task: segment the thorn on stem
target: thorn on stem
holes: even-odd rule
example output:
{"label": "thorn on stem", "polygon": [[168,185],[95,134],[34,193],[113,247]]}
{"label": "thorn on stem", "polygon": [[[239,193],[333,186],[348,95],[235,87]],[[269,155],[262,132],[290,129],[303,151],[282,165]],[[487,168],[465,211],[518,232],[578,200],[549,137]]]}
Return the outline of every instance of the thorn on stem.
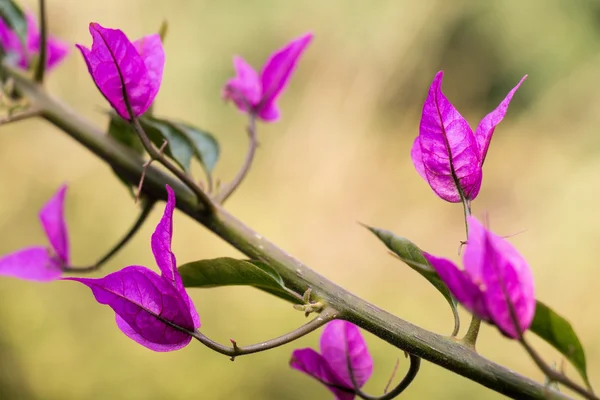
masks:
{"label": "thorn on stem", "polygon": [[[135,198],[135,203],[137,204],[139,200],[140,196],[147,169],[156,158],[150,158],[149,160],[144,163],[142,171]],[[169,141],[165,140],[164,140],[160,148],[159,149],[159,156],[162,156],[165,149]]]}

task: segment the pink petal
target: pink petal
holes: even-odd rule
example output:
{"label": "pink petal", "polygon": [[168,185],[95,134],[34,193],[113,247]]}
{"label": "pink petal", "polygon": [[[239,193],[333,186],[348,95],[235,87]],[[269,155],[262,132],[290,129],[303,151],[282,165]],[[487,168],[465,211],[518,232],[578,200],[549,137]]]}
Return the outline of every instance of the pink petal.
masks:
{"label": "pink petal", "polygon": [[484,320],[489,320],[490,317],[485,305],[481,290],[473,281],[466,272],[459,269],[454,263],[449,260],[431,255],[427,253],[423,253],[424,256],[436,271],[457,301],[470,311],[474,313]]}
{"label": "pink petal", "polygon": [[[355,397],[352,386],[348,387],[345,382],[340,379],[331,368],[323,357],[314,350],[309,348],[298,349],[293,352],[290,366],[295,369],[305,373],[323,383],[335,396],[336,400],[353,400]],[[344,387],[348,390],[343,390]]]}
{"label": "pink petal", "polygon": [[[526,261],[509,242],[486,230],[482,268],[483,282],[485,286],[484,297],[491,319],[502,332],[512,338],[519,338],[522,333],[530,327],[535,313],[535,301],[533,275]],[[519,331],[511,314],[511,306],[518,322]]]}
{"label": "pink petal", "polygon": [[[160,36],[157,34],[153,34],[141,38],[132,43],[141,57],[143,59],[147,69],[152,91],[149,95],[149,99],[153,100],[156,96],[160,87],[162,81],[165,62],[165,55],[164,50]],[[148,107],[152,104],[150,103]]]}
{"label": "pink petal", "polygon": [[116,314],[115,320],[118,327],[126,336],[145,347],[151,350],[158,352],[166,352],[178,350],[186,346],[191,340],[191,336],[189,341],[183,341],[178,344],[161,344],[155,343],[146,339],[140,334],[135,331],[119,314]]}
{"label": "pink petal", "polygon": [[459,185],[467,199],[474,199],[479,191],[482,178],[481,163],[475,138],[468,124],[444,95],[441,90],[443,71],[439,71],[435,77],[430,88],[428,96],[424,104],[420,126],[420,139],[422,159],[426,176],[430,185],[439,197],[450,202],[460,202]]}
{"label": "pink petal", "polygon": [[427,176],[425,171],[425,167],[423,163],[422,155],[421,150],[420,138],[421,137],[417,136],[414,141],[411,151],[411,158],[416,169],[420,176],[427,181]]}
{"label": "pink petal", "polygon": [[47,248],[40,246],[26,248],[0,258],[0,275],[5,276],[9,276],[27,280],[44,282],[56,280],[61,277],[62,271],[55,261],[51,259]]}
{"label": "pink petal", "polygon": [[509,105],[516,91],[527,77],[527,75],[525,75],[514,88],[510,91],[506,97],[498,106],[498,107],[481,120],[476,130],[475,135],[480,155],[481,164],[483,164],[496,126],[501,122],[506,114]]}
{"label": "pink petal", "polygon": [[12,31],[10,27],[6,24],[2,18],[0,18],[0,45],[6,54],[8,60],[11,64],[16,65],[23,69],[27,69],[27,63],[23,47],[16,33]]}
{"label": "pink petal", "polygon": [[233,60],[234,67],[236,71],[236,76],[227,82],[223,90],[223,98],[232,100],[236,105],[240,111],[245,112],[254,111],[254,108],[260,103],[261,97],[261,84],[257,73],[242,57],[235,56]]}
{"label": "pink petal", "polygon": [[46,202],[39,214],[40,221],[53,248],[60,260],[66,265],[70,265],[70,255],[68,235],[64,214],[64,204],[67,186],[63,185],[58,190],[51,199]]}
{"label": "pink petal", "polygon": [[473,216],[467,216],[468,234],[466,248],[463,254],[463,264],[466,271],[472,280],[476,282],[482,283],[483,281],[482,271],[485,248],[485,244],[486,230],[482,224]]}
{"label": "pink petal", "polygon": [[176,259],[171,249],[171,245],[173,233],[173,214],[176,203],[175,195],[172,189],[166,184],[168,200],[162,217],[151,238],[151,248],[158,266],[161,271],[162,277],[168,280],[183,296],[193,316],[195,329],[200,326],[200,321],[196,310],[183,285],[183,283],[177,268]]}
{"label": "pink petal", "polygon": [[110,306],[120,318],[117,321],[119,327],[127,335],[141,344],[151,349],[159,351],[170,351],[182,348],[191,341],[191,336],[172,327],[163,321],[164,320],[191,331],[195,330],[194,323],[185,300],[177,289],[168,281],[149,269],[139,266],[130,266],[99,279],[75,278],[64,278],[62,279],[76,281],[84,284],[90,288],[98,302]]}
{"label": "pink petal", "polygon": [[90,32],[93,38],[92,50],[86,48],[81,45],[77,45],[87,63],[88,69],[95,83],[106,99],[122,118],[131,120],[127,106],[126,99],[129,103],[135,117],[144,113],[153,101],[155,96],[158,91],[160,83],[150,78],[145,62],[123,32],[117,29],[107,29],[96,23],[90,23]]}
{"label": "pink petal", "polygon": [[271,55],[262,70],[261,74],[262,96],[261,104],[259,107],[259,116],[267,121],[274,121],[278,119],[279,113],[275,104],[277,99],[286,86],[292,74],[296,67],[300,57],[311,41],[313,37],[313,33],[308,33],[298,38],[293,40],[285,46]]}
{"label": "pink petal", "polygon": [[353,387],[349,369],[351,368],[355,379],[359,387],[363,386],[371,376],[373,368],[373,362],[368,350],[367,346],[357,326],[349,322],[341,320],[334,320],[327,324],[321,336],[320,343],[321,353],[331,368],[341,379],[345,383],[347,387]]}

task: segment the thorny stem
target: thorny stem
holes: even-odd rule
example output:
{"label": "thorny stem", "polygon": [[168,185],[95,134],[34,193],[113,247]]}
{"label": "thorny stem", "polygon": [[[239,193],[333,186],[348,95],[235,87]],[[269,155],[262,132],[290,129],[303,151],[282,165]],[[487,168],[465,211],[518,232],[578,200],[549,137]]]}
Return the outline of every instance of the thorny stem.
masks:
{"label": "thorny stem", "polygon": [[[172,163],[158,150],[153,145],[140,123],[138,117],[132,117],[131,124],[141,141],[144,147],[152,159],[159,161],[164,166],[188,187],[196,196],[203,205],[205,210],[212,211],[213,209],[213,204],[211,200],[201,188],[183,171],[178,168]],[[134,115],[131,111],[129,115]]]}
{"label": "thorny stem", "polygon": [[[302,294],[310,286],[316,295],[340,312],[340,316],[368,331],[398,348],[409,352],[511,398],[523,400],[569,400],[568,396],[545,386],[489,360],[463,346],[447,338],[416,326],[369,303],[337,285],[302,263],[250,228],[218,205],[214,205],[214,211],[210,213],[202,212],[203,203],[180,181],[154,167],[149,166],[143,191],[146,196],[159,200],[166,200],[165,184],[169,184],[176,193],[178,208],[250,258],[260,260],[268,264],[280,274],[288,287]],[[14,81],[17,92],[29,98],[31,103],[43,109],[43,118],[79,142],[134,184],[139,182],[144,160],[108,136],[70,108],[44,91],[16,69],[1,65],[4,70]]]}
{"label": "thorny stem", "polygon": [[234,179],[228,184],[224,185],[220,191],[215,197],[215,201],[220,204],[224,203],[228,198],[241,184],[251,168],[256,151],[258,147],[258,142],[256,128],[256,115],[253,113],[249,113],[249,123],[247,128],[247,132],[249,140],[249,145],[244,162]]}
{"label": "thorny stem", "polygon": [[47,23],[47,17],[45,0],[39,0],[40,26],[40,48],[39,57],[34,74],[34,81],[41,84],[44,80],[44,78],[48,56],[47,45],[48,32]]}
{"label": "thorny stem", "polygon": [[209,348],[221,354],[230,356],[232,361],[239,356],[260,352],[275,348],[286,344],[296,340],[310,333],[329,322],[337,318],[339,314],[334,308],[327,307],[316,317],[302,326],[286,334],[270,340],[252,345],[246,346],[238,346],[236,341],[232,341],[233,347],[225,346],[218,343],[208,338],[199,331],[189,332],[193,337]]}
{"label": "thorny stem", "polygon": [[138,217],[127,233],[125,235],[112,249],[94,264],[90,266],[81,267],[71,266],[64,266],[62,270],[72,273],[87,273],[95,271],[101,267],[119,251],[124,247],[137,232],[150,214],[156,202],[154,199],[148,199],[146,198],[142,200],[142,208]]}

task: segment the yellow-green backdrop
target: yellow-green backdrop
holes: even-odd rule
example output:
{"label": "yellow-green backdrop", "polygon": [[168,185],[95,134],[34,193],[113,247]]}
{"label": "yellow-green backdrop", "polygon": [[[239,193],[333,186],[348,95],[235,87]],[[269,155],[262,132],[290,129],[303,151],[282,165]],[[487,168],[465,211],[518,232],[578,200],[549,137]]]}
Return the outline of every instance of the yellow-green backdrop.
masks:
{"label": "yellow-green backdrop", "polygon": [[[444,92],[474,127],[525,73],[530,75],[513,100],[506,119],[497,129],[485,164],[483,187],[473,206],[475,216],[488,216],[492,228],[501,235],[520,233],[510,239],[531,263],[536,280],[537,296],[570,319],[586,347],[591,379],[600,385],[600,323],[598,247],[600,229],[600,3],[593,0],[451,0],[306,1],[229,0],[47,0],[51,33],[73,43],[91,44],[88,22],[121,28],[132,38],[156,31],[164,19],[169,22],[165,76],[156,104],[156,114],[184,119],[216,134],[224,150],[215,174],[226,181],[237,171],[246,149],[245,117],[220,99],[222,84],[232,75],[231,56],[241,55],[258,68],[272,50],[307,30],[316,34],[281,102],[282,121],[259,125],[261,149],[250,177],[227,205],[235,215],[319,272],[361,296],[411,322],[440,333],[450,333],[452,319],[444,300],[427,282],[392,257],[357,221],[393,230],[431,252],[457,259],[457,245],[464,236],[461,206],[440,201],[415,172],[408,153],[418,130],[420,109],[435,72],[446,70]],[[117,329],[111,309],[96,304],[88,288],[69,282],[39,284],[0,278],[0,399],[327,399],[332,397],[322,386],[287,366],[293,345],[231,361],[196,343],[177,353],[156,354],[130,341]],[[38,120],[0,127],[0,254],[45,241],[35,213],[61,182],[69,182],[67,215],[75,264],[91,263],[118,239],[135,217],[135,204],[107,167],[62,132]],[[207,335],[225,343],[231,337],[245,344],[277,336],[304,322],[304,317],[286,304],[248,287],[191,291]],[[96,89],[75,47],[69,57],[49,78],[48,89],[100,127],[106,126],[106,103]],[[498,399],[502,396],[426,362],[405,399]],[[175,215],[174,250],[180,262],[239,254],[182,214]],[[484,326],[478,346],[483,355],[542,382],[543,378],[518,345],[502,337],[493,327]],[[162,204],[132,243],[106,266],[100,275],[135,263],[155,268],[148,241],[161,212]],[[375,362],[374,376],[365,389],[379,394],[399,357],[401,374],[407,363],[401,352],[366,334]],[[534,339],[546,359],[560,364],[560,355]],[[318,333],[299,340],[298,347],[318,345]],[[22,4],[35,11],[34,0]]]}

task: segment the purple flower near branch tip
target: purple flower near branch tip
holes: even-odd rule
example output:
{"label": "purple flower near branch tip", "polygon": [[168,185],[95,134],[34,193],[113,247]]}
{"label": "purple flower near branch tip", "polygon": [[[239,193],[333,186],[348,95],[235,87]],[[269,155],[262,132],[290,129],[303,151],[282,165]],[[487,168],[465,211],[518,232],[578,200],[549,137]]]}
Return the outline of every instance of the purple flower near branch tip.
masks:
{"label": "purple flower near branch tip", "polygon": [[[93,39],[92,47],[89,49],[81,45],[77,45],[85,60],[90,74],[96,85],[106,99],[122,118],[129,120],[142,114],[149,108],[159,91],[162,79],[165,61],[165,54],[159,34],[147,35],[132,43],[121,30],[104,28],[97,23],[90,23],[89,30]],[[130,106],[133,116],[129,112]]]}
{"label": "purple flower near branch tip", "polygon": [[302,54],[311,41],[313,36],[311,32],[291,41],[291,42],[271,55],[261,71],[260,77],[254,69],[241,57],[235,56],[233,62],[236,73],[236,76],[228,81],[223,90],[223,98],[232,100],[241,111],[254,114],[264,121],[273,122],[279,119],[280,113],[276,103],[277,99],[285,88]]}
{"label": "purple flower near branch tip", "polygon": [[151,248],[162,275],[142,266],[130,266],[99,279],[75,278],[64,278],[82,283],[89,287],[99,303],[108,305],[115,311],[117,326],[130,338],[153,351],[171,351],[183,348],[190,342],[192,337],[187,333],[171,325],[176,325],[189,331],[193,331],[200,327],[200,319],[192,301],[185,290],[176,265],[176,260],[171,248],[173,229],[173,213],[175,206],[175,196],[171,188],[167,185],[168,199],[163,216],[151,238]]}
{"label": "purple flower near branch tip", "polygon": [[[519,338],[531,325],[535,312],[534,282],[532,273],[526,261],[509,242],[485,229],[475,217],[468,217],[469,232],[466,250],[463,257],[464,270],[460,270],[455,264],[446,259],[433,256],[425,253],[424,255],[459,302],[469,310],[481,318],[496,325],[504,334],[512,338]],[[518,323],[518,330],[515,322],[515,318]]]}
{"label": "purple flower near branch tip", "polygon": [[367,346],[358,328],[352,323],[341,320],[335,320],[327,324],[321,336],[320,345],[321,354],[310,348],[300,349],[294,351],[290,362],[290,366],[311,376],[327,386],[330,391],[334,393],[336,400],[351,400],[355,398],[354,386],[350,375],[351,371],[359,388],[363,386],[371,376],[373,367],[373,361],[368,351]]}
{"label": "purple flower near branch tip", "polygon": [[467,122],[445,96],[441,90],[443,75],[443,71],[439,71],[435,76],[424,104],[420,123],[419,134],[415,140],[411,152],[411,156],[417,172],[426,180],[437,195],[444,200],[451,202],[460,202],[462,193],[466,200],[473,200],[478,195],[482,181],[482,168],[495,127],[501,122],[516,91],[527,76],[526,74],[500,104],[497,108],[482,119],[474,134]]}
{"label": "purple flower near branch tip", "polygon": [[70,255],[67,228],[64,217],[64,203],[67,187],[62,185],[53,197],[44,205],[39,214],[40,221],[50,243],[51,247],[37,246],[28,247],[0,258],[0,276],[10,276],[26,280],[46,282],[58,279],[63,273],[62,267],[70,264]]}
{"label": "purple flower near branch tip", "polygon": [[[21,69],[28,69],[30,65],[30,60],[32,56],[39,54],[41,46],[41,35],[34,16],[29,11],[26,15],[27,29],[26,46],[23,45],[15,32],[0,18],[0,46],[6,54],[8,59],[10,60]],[[47,70],[51,70],[67,56],[69,49],[68,45],[60,40],[48,35],[47,40],[47,55],[46,66]]]}

